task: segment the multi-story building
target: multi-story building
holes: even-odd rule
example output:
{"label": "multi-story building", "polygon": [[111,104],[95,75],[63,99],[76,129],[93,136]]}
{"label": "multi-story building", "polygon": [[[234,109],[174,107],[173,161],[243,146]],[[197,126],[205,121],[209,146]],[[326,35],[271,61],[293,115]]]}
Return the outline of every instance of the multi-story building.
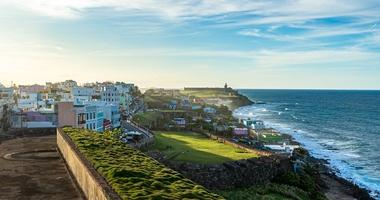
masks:
{"label": "multi-story building", "polygon": [[91,101],[95,93],[94,89],[93,88],[81,87],[74,87],[73,89],[72,87],[71,95],[73,99],[75,105],[79,105],[83,104],[88,101]]}
{"label": "multi-story building", "polygon": [[41,85],[33,84],[35,85],[19,85],[18,87],[19,93],[40,93],[44,91],[45,90],[45,86]]}
{"label": "multi-story building", "polygon": [[36,111],[39,107],[39,102],[42,103],[41,100],[41,96],[37,93],[20,92],[20,97],[17,101],[17,108],[23,111]]}
{"label": "multi-story building", "polygon": [[80,105],[76,105],[72,102],[59,102],[56,107],[58,114],[58,127],[69,126],[79,128],[83,128],[100,132],[108,128],[116,128],[120,127],[120,118],[119,105],[109,104],[105,102],[101,101],[89,101]]}
{"label": "multi-story building", "polygon": [[109,103],[117,105],[121,104],[120,103],[120,95],[118,90],[117,87],[113,86],[106,86],[102,88],[101,95],[101,100],[106,102]]}
{"label": "multi-story building", "polygon": [[0,100],[7,101],[11,101],[13,98],[14,89],[13,88],[9,88],[5,87],[1,84],[0,85]]}

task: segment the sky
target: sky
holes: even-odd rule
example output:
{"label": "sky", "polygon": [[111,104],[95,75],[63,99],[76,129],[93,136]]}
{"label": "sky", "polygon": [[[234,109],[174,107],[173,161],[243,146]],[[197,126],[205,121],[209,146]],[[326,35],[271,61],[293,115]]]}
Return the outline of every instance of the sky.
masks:
{"label": "sky", "polygon": [[0,82],[6,86],[12,83],[23,84],[52,82],[73,79],[81,83],[96,81],[122,81],[134,83],[141,87],[157,87],[178,88],[186,86],[223,86],[225,82],[236,88],[345,89],[380,89],[380,0],[229,0],[156,0],[67,0],[63,1],[51,0],[0,0]]}

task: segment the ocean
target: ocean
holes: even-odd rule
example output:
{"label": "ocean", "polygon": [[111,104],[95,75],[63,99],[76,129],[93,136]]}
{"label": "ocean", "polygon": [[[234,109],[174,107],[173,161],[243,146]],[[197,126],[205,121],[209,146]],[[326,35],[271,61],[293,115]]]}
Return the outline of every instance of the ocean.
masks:
{"label": "ocean", "polygon": [[267,127],[271,127],[283,132],[291,135],[306,148],[307,148],[314,157],[320,158],[328,160],[332,169],[340,176],[354,182],[360,186],[369,189],[373,197],[380,200],[380,91],[359,91],[337,90],[238,90],[241,94],[245,95],[254,101],[260,101],[267,104],[256,104],[249,106],[239,108],[234,111],[234,117],[248,117],[263,120]]}

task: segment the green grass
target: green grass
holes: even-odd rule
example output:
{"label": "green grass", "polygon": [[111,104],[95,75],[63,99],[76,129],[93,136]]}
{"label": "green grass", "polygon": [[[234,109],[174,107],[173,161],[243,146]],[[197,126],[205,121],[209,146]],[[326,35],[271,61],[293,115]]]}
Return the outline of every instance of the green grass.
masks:
{"label": "green grass", "polygon": [[168,168],[139,151],[132,148],[115,138],[113,134],[109,133],[100,134],[95,132],[81,129],[64,128],[64,132],[70,137],[84,156],[91,162],[94,167],[107,181],[122,199],[223,199],[221,196],[211,193],[201,186],[196,184],[174,171]]}
{"label": "green grass", "polygon": [[260,141],[268,143],[277,143],[283,141],[284,137],[282,135],[274,133],[261,133],[259,139]]}
{"label": "green grass", "polygon": [[246,200],[250,199],[261,200],[310,200],[309,194],[304,191],[296,187],[286,185],[282,184],[275,184],[271,183],[263,186],[238,189],[226,191],[214,191],[229,200]]}
{"label": "green grass", "polygon": [[155,137],[155,143],[150,149],[159,150],[170,158],[177,161],[192,162],[196,163],[209,164],[222,163],[228,161],[252,158],[253,157],[258,157],[258,155],[254,153],[247,152],[241,149],[210,139],[202,134],[191,132],[156,132]]}
{"label": "green grass", "polygon": [[133,118],[134,121],[139,124],[144,126],[148,127],[153,123],[157,121],[161,116],[160,112],[152,111],[151,112],[147,112],[141,113],[136,114]]}
{"label": "green grass", "polygon": [[236,96],[232,94],[232,96],[230,96],[230,94],[225,92],[222,90],[215,90],[211,89],[209,90],[182,90],[181,93],[185,95],[196,96],[194,97],[203,98],[212,98],[219,97],[221,98],[232,97]]}

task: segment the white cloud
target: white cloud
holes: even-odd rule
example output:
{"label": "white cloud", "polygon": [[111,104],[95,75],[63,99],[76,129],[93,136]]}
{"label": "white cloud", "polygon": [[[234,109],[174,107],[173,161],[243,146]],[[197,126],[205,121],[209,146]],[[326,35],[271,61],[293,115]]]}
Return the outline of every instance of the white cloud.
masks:
{"label": "white cloud", "polygon": [[7,5],[11,5],[36,12],[43,15],[58,17],[69,18],[80,17],[82,13],[86,12],[86,9],[97,8],[112,8],[116,10],[146,14],[155,14],[162,17],[173,18],[194,18],[207,16],[222,15],[238,13],[252,14],[262,17],[259,19],[255,19],[239,22],[242,24],[268,24],[301,21],[311,19],[315,19],[332,16],[379,16],[375,6],[377,2],[373,0],[364,0],[360,1],[354,0],[293,0],[289,1],[263,0],[252,1],[248,0],[236,0],[232,1],[224,0],[186,0],[182,1],[170,0],[63,0],[3,0],[0,4]]}

